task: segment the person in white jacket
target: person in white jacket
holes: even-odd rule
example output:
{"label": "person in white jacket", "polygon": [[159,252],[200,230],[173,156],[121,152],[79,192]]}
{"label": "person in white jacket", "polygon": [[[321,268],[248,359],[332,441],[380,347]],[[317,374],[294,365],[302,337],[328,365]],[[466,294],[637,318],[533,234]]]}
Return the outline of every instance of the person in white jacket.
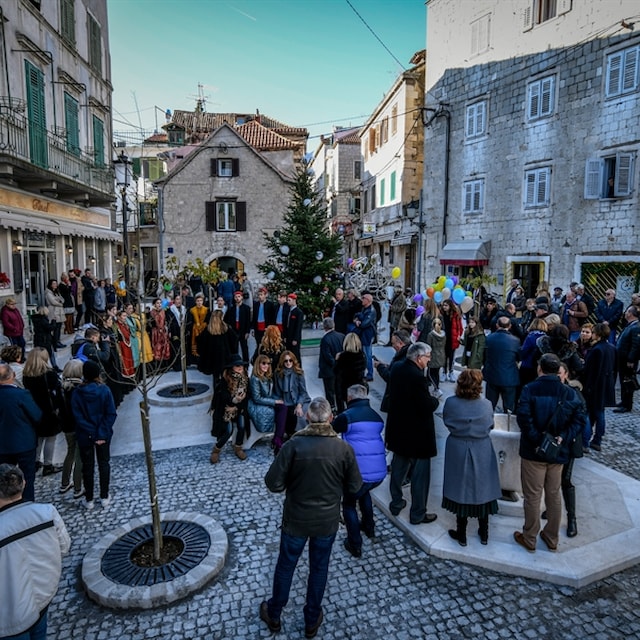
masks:
{"label": "person in white jacket", "polygon": [[61,574],[62,557],[70,549],[70,539],[63,520],[53,505],[24,501],[22,495],[25,484],[24,475],[18,467],[8,464],[0,464],[0,594],[0,638],[22,634],[29,638],[46,638],[47,609],[57,590]]}

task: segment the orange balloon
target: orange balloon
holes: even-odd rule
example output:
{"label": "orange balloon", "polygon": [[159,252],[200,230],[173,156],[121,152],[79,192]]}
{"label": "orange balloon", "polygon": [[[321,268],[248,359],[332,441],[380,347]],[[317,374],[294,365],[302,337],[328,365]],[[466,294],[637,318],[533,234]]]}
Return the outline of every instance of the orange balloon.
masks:
{"label": "orange balloon", "polygon": [[435,294],[435,290],[433,287],[429,287],[426,291],[427,295],[429,298],[433,298],[434,292]]}

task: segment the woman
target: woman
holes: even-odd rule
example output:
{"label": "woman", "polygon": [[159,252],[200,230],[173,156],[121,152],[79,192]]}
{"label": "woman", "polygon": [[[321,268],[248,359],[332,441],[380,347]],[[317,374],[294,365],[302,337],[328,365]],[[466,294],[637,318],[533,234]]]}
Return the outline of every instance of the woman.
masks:
{"label": "woman", "polygon": [[398,330],[402,330],[406,331],[410,335],[412,335],[414,330],[416,327],[416,309],[413,307],[406,308],[399,321],[398,326]]}
{"label": "woman", "polygon": [[449,529],[449,535],[462,546],[467,546],[466,530],[469,517],[478,518],[479,522],[478,534],[483,545],[488,544],[488,516],[498,512],[497,500],[502,496],[496,456],[490,437],[493,426],[493,408],[491,402],[481,397],[483,377],[478,369],[465,369],[459,375],[454,396],[447,398],[443,408],[443,421],[449,431],[445,451],[443,496],[442,507],[456,515],[456,530]]}
{"label": "woman", "polygon": [[[407,307],[406,297],[404,296],[402,286],[396,286],[394,290],[394,294],[390,305],[388,314],[389,328],[389,335],[391,336],[395,330],[397,330],[400,320]],[[386,346],[391,346],[391,339],[388,343]]]}
{"label": "woman", "polygon": [[136,370],[132,345],[132,335],[131,328],[128,322],[128,318],[126,310],[122,310],[117,313],[115,326],[115,332],[119,349],[121,365],[121,372],[124,377],[130,378],[135,377]]}
{"label": "woman", "polygon": [[246,370],[247,363],[242,361],[238,355],[234,355],[228,362],[221,377],[216,385],[211,407],[213,414],[213,421],[211,433],[217,439],[210,456],[210,464],[217,464],[223,446],[229,439],[235,425],[236,433],[234,447],[234,453],[241,460],[246,460],[246,455],[242,448],[245,431],[246,412],[247,408],[249,380]]}
{"label": "woman", "polygon": [[295,355],[290,351],[284,351],[280,358],[274,379],[273,397],[282,402],[275,404],[275,430],[273,442],[274,452],[277,455],[285,440],[292,436],[296,429],[298,418],[304,417],[304,405],[311,400],[307,393],[304,373]]}
{"label": "woman", "polygon": [[22,349],[17,345],[11,345],[3,348],[0,352],[0,360],[8,364],[9,364],[15,375],[15,384],[20,388],[24,388],[22,379],[24,366],[22,359]]}
{"label": "woman", "polygon": [[98,284],[94,292],[94,306],[93,310],[96,317],[100,317],[104,315],[106,311],[106,307],[107,303],[105,285],[105,280],[102,279],[98,281]]}
{"label": "woman", "polygon": [[192,325],[191,342],[191,353],[193,357],[198,357],[197,339],[207,326],[206,320],[208,312],[208,308],[204,306],[204,296],[201,292],[195,295],[195,306],[190,309],[193,323]]}
{"label": "woman", "polygon": [[445,349],[446,361],[444,367],[444,373],[447,380],[451,382],[455,381],[453,370],[454,357],[456,349],[459,347],[463,332],[461,316],[455,304],[450,300],[444,300],[441,305],[441,316],[443,323],[443,328],[446,336]]}
{"label": "woman", "polygon": [[148,364],[153,361],[153,351],[148,333],[142,329],[143,321],[140,316],[135,311],[133,303],[128,303],[125,307],[128,316],[127,321],[131,331],[132,341],[132,348],[134,359],[134,364],[137,370],[139,365],[143,363]]}
{"label": "woman", "polygon": [[343,342],[343,351],[336,355],[334,369],[336,381],[337,401],[338,414],[346,409],[347,393],[347,389],[354,384],[362,384],[368,387],[365,382],[366,362],[360,339],[355,333],[348,333]]}
{"label": "woman", "polygon": [[584,364],[583,360],[578,356],[576,345],[569,340],[569,329],[564,325],[559,324],[549,330],[548,336],[543,336],[538,339],[536,343],[541,354],[548,353],[553,353],[558,356],[560,360],[568,365],[571,378],[577,377],[582,371]]}
{"label": "woman", "polygon": [[587,355],[593,345],[593,324],[587,322],[581,326],[580,334],[576,342],[575,342],[578,354],[583,360],[586,360]]}
{"label": "woman", "polygon": [[49,319],[53,327],[53,340],[52,347],[54,351],[65,346],[60,339],[62,325],[65,319],[64,308],[64,300],[58,289],[58,282],[54,279],[49,279],[45,293],[46,305],[49,311]]}
{"label": "woman", "polygon": [[271,325],[266,328],[260,344],[257,349],[254,358],[259,355],[265,355],[269,357],[271,364],[271,371],[274,372],[278,365],[281,356],[285,349],[285,346],[282,339],[282,334],[276,325]]}
{"label": "woman", "polygon": [[514,305],[516,310],[516,317],[520,318],[525,310],[527,300],[524,294],[524,289],[520,286],[516,286],[515,293],[511,301]]}
{"label": "woman", "polygon": [[525,307],[520,320],[521,327],[526,331],[536,317],[536,303],[534,298],[530,298],[526,300]]}
{"label": "woman", "polygon": [[4,336],[10,340],[11,344],[19,346],[22,353],[22,358],[24,361],[26,342],[24,336],[24,321],[21,313],[17,307],[15,298],[9,297],[5,302],[0,311],[0,321],[2,324]]}
{"label": "woman", "polygon": [[117,333],[112,316],[104,316],[99,322],[100,338],[102,343],[108,345],[108,360],[103,363],[104,369],[106,376],[106,385],[111,391],[116,408],[120,405],[125,395],[130,389],[126,384],[122,374],[122,364],[120,356]]}
{"label": "woman", "polygon": [[33,339],[34,347],[41,347],[47,351],[52,366],[55,372],[61,372],[57,365],[53,345],[53,334],[55,323],[49,319],[49,307],[39,306],[31,317],[31,321],[33,328]]}
{"label": "woman", "polygon": [[421,315],[417,323],[418,336],[417,341],[426,343],[427,336],[431,332],[433,320],[439,316],[439,311],[436,303],[431,298],[427,298],[424,302],[424,311]]}
{"label": "woman", "polygon": [[252,373],[249,382],[249,393],[248,413],[257,431],[264,433],[268,433],[274,431],[275,423],[275,405],[284,403],[279,399],[275,399],[272,395],[272,378],[271,359],[266,355],[259,355],[255,361]]}
{"label": "woman", "polygon": [[484,331],[475,316],[470,316],[463,337],[464,351],[462,357],[462,365],[470,369],[482,369],[484,358],[484,354],[486,339]]}
{"label": "woman", "polygon": [[426,339],[426,344],[431,347],[431,357],[428,366],[428,377],[434,389],[434,395],[439,398],[443,395],[439,388],[440,380],[440,369],[445,366],[446,360],[446,336],[442,326],[442,320],[438,317],[433,320],[432,325],[432,329]]}
{"label": "woman", "polygon": [[63,428],[67,445],[67,453],[63,462],[60,493],[64,494],[72,488],[74,489],[74,498],[80,498],[84,493],[82,486],[82,464],[79,450],[76,445],[75,424],[71,407],[71,397],[74,390],[82,384],[83,361],[74,358],[67,362],[62,372],[62,390],[65,409],[65,418]]}
{"label": "woman", "polygon": [[231,357],[229,330],[227,324],[224,322],[222,313],[218,310],[214,310],[210,318],[205,331],[201,332],[198,338],[197,345],[197,351],[200,355],[197,366],[199,371],[207,375],[213,375],[214,387],[222,375],[226,365]]}
{"label": "woman", "polygon": [[541,354],[537,346],[538,339],[547,334],[547,322],[542,318],[535,318],[528,327],[528,332],[520,351],[520,367],[519,372],[521,387],[533,381],[537,376],[537,364]]}
{"label": "woman", "polygon": [[54,466],[53,461],[56,437],[61,430],[64,407],[60,382],[56,373],[51,367],[48,353],[44,348],[34,347],[28,354],[23,371],[23,380],[24,388],[30,391],[36,403],[43,413],[42,421],[36,426],[36,433],[38,437],[38,445],[36,455],[36,466],[38,466],[40,456],[43,455],[43,477],[62,471],[62,466]]}
{"label": "woman", "polygon": [[170,358],[170,343],[167,326],[165,311],[162,306],[162,300],[155,297],[148,321],[148,325],[151,330],[151,342],[154,361],[159,368],[163,368]]}
{"label": "woman", "polygon": [[64,334],[69,335],[75,334],[73,325],[74,321],[74,315],[75,307],[70,280],[67,273],[62,273],[60,277],[60,281],[58,289],[63,298],[64,304],[63,310],[65,318],[65,323]]}

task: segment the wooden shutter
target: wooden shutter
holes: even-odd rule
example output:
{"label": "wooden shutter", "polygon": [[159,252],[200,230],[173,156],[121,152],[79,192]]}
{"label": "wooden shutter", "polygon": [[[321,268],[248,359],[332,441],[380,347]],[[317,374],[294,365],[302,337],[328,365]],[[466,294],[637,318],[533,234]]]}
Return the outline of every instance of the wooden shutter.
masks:
{"label": "wooden shutter", "polygon": [[614,195],[617,197],[629,196],[632,192],[633,180],[633,155],[628,153],[618,153],[616,156],[616,167],[614,183]]}
{"label": "wooden shutter", "polygon": [[538,117],[540,112],[540,82],[533,82],[529,84],[528,99],[528,118],[531,119]]}
{"label": "wooden shutter", "polygon": [[103,121],[93,115],[93,136],[94,158],[95,165],[102,168],[105,164],[104,126]]}
{"label": "wooden shutter", "polygon": [[539,116],[552,114],[553,108],[554,76],[541,80],[541,91],[540,89],[541,96],[540,109]]}
{"label": "wooden shutter", "polygon": [[395,200],[396,196],[396,173],[395,171],[391,173],[390,180],[390,194],[389,196],[391,201]]}
{"label": "wooden shutter", "polygon": [[74,0],[60,0],[60,32],[64,40],[75,47],[76,42],[75,35],[75,25]]}
{"label": "wooden shutter", "polygon": [[475,105],[471,105],[467,107],[466,120],[466,137],[471,137],[475,135]]}
{"label": "wooden shutter", "polygon": [[533,29],[533,0],[528,0],[529,3],[527,7],[524,8],[522,16],[523,18],[523,30],[526,31]]}
{"label": "wooden shutter", "polygon": [[46,121],[46,110],[44,92],[44,74],[36,67],[25,60],[26,81],[28,110],[29,140],[30,160],[35,164],[44,168],[48,168],[48,155]]}
{"label": "wooden shutter", "polygon": [[241,232],[245,232],[247,229],[247,213],[246,202],[239,201],[235,203],[236,213],[236,231]]}
{"label": "wooden shutter", "polygon": [[205,202],[205,225],[206,231],[216,231],[216,202]]}
{"label": "wooden shutter", "polygon": [[218,175],[218,162],[217,158],[214,158],[210,160],[210,175],[214,177]]}
{"label": "wooden shutter", "polygon": [[75,155],[79,155],[80,151],[79,140],[79,127],[78,112],[79,108],[77,100],[65,92],[64,97],[65,124],[66,132],[66,145],[69,152]]}
{"label": "wooden shutter", "polygon": [[100,74],[102,73],[102,59],[101,36],[101,28],[97,21],[90,15],[87,16],[88,24],[89,52],[89,63],[92,68]]}
{"label": "wooden shutter", "polygon": [[624,59],[624,63],[622,71],[622,92],[626,93],[634,90],[638,84],[638,62],[640,47],[634,47],[625,51]]}
{"label": "wooden shutter", "polygon": [[549,169],[540,169],[537,173],[538,180],[537,181],[536,200],[535,204],[540,205],[547,205],[549,200]]}
{"label": "wooden shutter", "polygon": [[613,96],[618,95],[621,91],[621,79],[623,56],[623,51],[609,56],[607,61],[606,92],[606,96]]}
{"label": "wooden shutter", "polygon": [[472,210],[473,194],[473,182],[467,182],[464,184],[463,197],[463,212],[469,212]]}
{"label": "wooden shutter", "polygon": [[233,159],[232,160],[232,177],[236,177],[239,176],[239,159],[235,158]]}
{"label": "wooden shutter", "polygon": [[600,158],[592,158],[587,160],[586,164],[585,173],[584,198],[587,199],[598,199],[601,197],[602,189],[602,173],[604,164]]}
{"label": "wooden shutter", "polygon": [[530,206],[535,205],[535,197],[536,175],[536,171],[530,171],[525,174],[525,205]]}

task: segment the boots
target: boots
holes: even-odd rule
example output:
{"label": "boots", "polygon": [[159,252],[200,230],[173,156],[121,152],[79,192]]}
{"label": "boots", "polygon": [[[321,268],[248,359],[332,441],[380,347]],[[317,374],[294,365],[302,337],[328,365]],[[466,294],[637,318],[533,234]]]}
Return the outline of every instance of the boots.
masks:
{"label": "boots", "polygon": [[464,517],[456,517],[456,530],[449,529],[448,532],[452,539],[457,540],[460,546],[467,546],[466,531],[468,518]]}
{"label": "boots", "polygon": [[567,514],[567,536],[570,538],[574,537],[578,535],[576,516],[576,504],[575,487],[572,486],[567,488],[563,488],[562,491]]}
{"label": "boots", "polygon": [[216,464],[219,462],[219,458],[221,450],[221,449],[214,446],[210,456],[210,463],[212,464]]}
{"label": "boots", "polygon": [[234,445],[234,452],[237,457],[241,460],[246,460],[247,456],[243,449],[241,445]]}
{"label": "boots", "polygon": [[488,515],[483,518],[479,518],[479,526],[478,533],[480,537],[481,544],[486,545],[488,544]]}

